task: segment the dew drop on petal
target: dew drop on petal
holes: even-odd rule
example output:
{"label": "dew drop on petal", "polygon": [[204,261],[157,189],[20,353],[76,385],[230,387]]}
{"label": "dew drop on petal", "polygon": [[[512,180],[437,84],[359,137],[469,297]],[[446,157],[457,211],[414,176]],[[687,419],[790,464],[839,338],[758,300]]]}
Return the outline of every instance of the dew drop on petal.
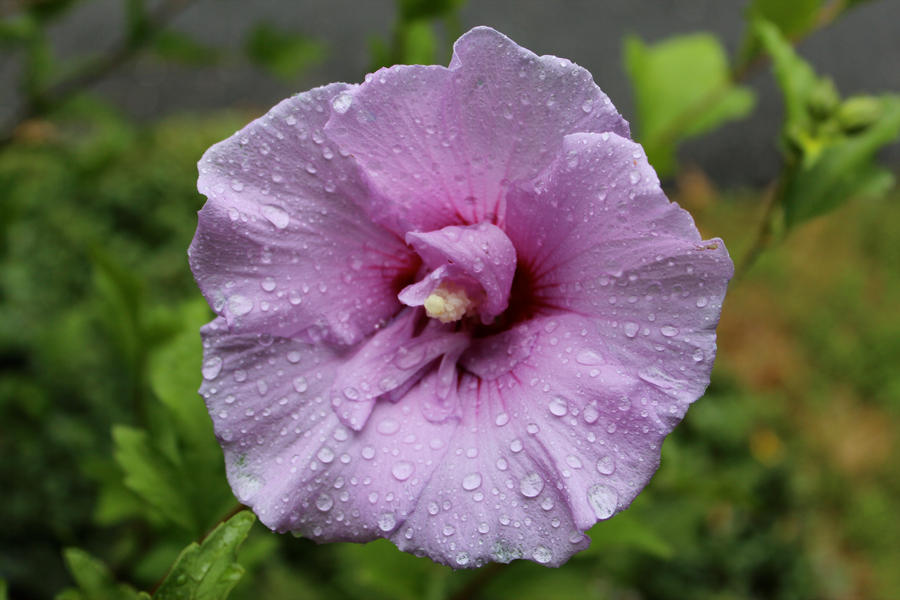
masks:
{"label": "dew drop on petal", "polygon": [[581,350],[576,356],[576,361],[580,364],[589,366],[602,364],[604,362],[602,356],[591,350]]}
{"label": "dew drop on petal", "polygon": [[345,114],[352,104],[353,98],[350,94],[346,93],[342,93],[335,97],[332,102],[332,106],[335,111],[340,114]]}
{"label": "dew drop on petal", "polygon": [[408,461],[399,461],[393,465],[391,470],[393,477],[399,481],[404,481],[410,477],[414,470],[414,464]]}
{"label": "dew drop on petal", "polygon": [[389,532],[393,530],[396,526],[396,518],[394,514],[389,512],[385,512],[387,513],[383,513],[378,517],[377,522],[379,529],[384,532]]}
{"label": "dew drop on petal", "polygon": [[678,334],[678,329],[672,326],[668,325],[660,328],[660,333],[664,336],[668,337],[672,337]]}
{"label": "dew drop on petal", "polygon": [[615,472],[615,461],[613,457],[609,455],[604,455],[598,459],[596,467],[598,472],[605,475],[610,475]]}
{"label": "dew drop on petal", "polygon": [[323,512],[327,512],[332,508],[333,504],[333,500],[331,496],[327,494],[323,493],[317,499],[315,503],[317,509]]}
{"label": "dew drop on petal", "polygon": [[588,501],[598,519],[609,519],[615,512],[618,505],[618,495],[616,491],[608,485],[602,484],[595,484],[588,489],[587,495]]}
{"label": "dew drop on petal", "polygon": [[634,338],[637,334],[639,330],[639,324],[635,322],[626,322],[624,325],[624,331],[626,336],[630,338]]}
{"label": "dew drop on petal", "polygon": [[481,486],[482,481],[482,477],[480,473],[475,472],[467,474],[462,481],[462,486],[464,490],[468,491],[472,491],[476,489]]}
{"label": "dew drop on petal", "polygon": [[211,357],[203,363],[202,369],[201,369],[203,378],[207,380],[215,379],[219,374],[222,368],[223,362],[222,358],[218,357]]}
{"label": "dew drop on petal", "polygon": [[329,448],[324,446],[317,452],[317,458],[322,462],[326,464],[330,463],[334,460],[335,456],[334,452]]}
{"label": "dew drop on petal", "polygon": [[376,428],[378,432],[384,435],[392,435],[396,433],[400,428],[400,424],[395,420],[391,418],[386,418],[379,422]]}
{"label": "dew drop on petal", "polygon": [[550,549],[543,546],[537,546],[534,551],[532,555],[535,561],[542,564],[546,564],[552,560],[552,552]]}
{"label": "dew drop on petal", "polygon": [[283,209],[277,206],[271,205],[264,205],[262,208],[262,215],[277,228],[282,229],[286,228],[290,222],[290,218],[287,212]]}
{"label": "dew drop on petal", "polygon": [[549,406],[549,411],[555,416],[560,417],[565,416],[568,412],[568,405],[566,399],[560,396],[556,396],[550,401]]}
{"label": "dew drop on petal", "polygon": [[228,301],[228,307],[231,313],[237,316],[241,316],[245,315],[251,311],[253,307],[253,301],[242,295],[235,294],[230,297]]}
{"label": "dew drop on petal", "polygon": [[520,491],[522,495],[528,498],[537,497],[543,489],[544,483],[539,474],[533,472],[528,474],[520,480]]}

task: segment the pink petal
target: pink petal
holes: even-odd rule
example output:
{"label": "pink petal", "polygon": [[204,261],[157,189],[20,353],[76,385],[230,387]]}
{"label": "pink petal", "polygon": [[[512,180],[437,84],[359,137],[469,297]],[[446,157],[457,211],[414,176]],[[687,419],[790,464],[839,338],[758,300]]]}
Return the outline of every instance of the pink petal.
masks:
{"label": "pink petal", "polygon": [[461,421],[448,442],[447,451],[421,492],[416,509],[391,539],[403,550],[426,556],[456,568],[473,568],[491,561],[504,562],[523,558],[554,566],[564,563],[573,553],[586,548],[589,542],[575,523],[552,454],[542,447],[522,416],[523,392],[515,378],[508,375],[498,381],[482,382],[471,376],[464,376],[459,386]]}
{"label": "pink petal", "polygon": [[413,384],[421,378],[423,370],[435,360],[449,353],[458,355],[468,344],[468,334],[453,331],[448,327],[429,319],[423,331],[415,333],[418,322],[424,318],[420,311],[405,309],[388,325],[359,345],[357,349],[342,358],[331,395],[333,405],[343,424],[357,431],[363,428],[377,398],[404,389],[407,382]]}
{"label": "pink petal", "polygon": [[566,134],[582,131],[611,131],[628,136],[628,127],[587,71],[564,59],[550,56],[539,57],[492,29],[479,26],[458,39],[450,66],[397,66],[376,72],[351,93],[326,125],[327,134],[357,159],[382,197],[367,204],[371,217],[400,234],[410,230],[431,231],[448,225],[502,220],[507,187],[513,182],[534,177],[554,159]]}
{"label": "pink petal", "polygon": [[230,138],[210,148],[201,160],[198,189],[209,198],[199,215],[199,226],[188,255],[196,278],[209,304],[237,330],[282,335],[303,335],[351,344],[373,330],[375,324],[399,310],[396,294],[403,281],[415,272],[419,260],[408,250],[402,240],[371,222],[353,201],[368,196],[355,164],[323,137],[322,131],[334,97],[353,89],[345,84],[334,84],[289,98]]}
{"label": "pink petal", "polygon": [[457,425],[453,419],[437,424],[426,420],[418,407],[424,394],[434,392],[433,374],[427,382],[413,387],[401,403],[379,402],[375,407],[368,426],[358,433],[342,425],[333,411],[329,398],[332,382],[342,362],[336,354],[325,346],[308,344],[284,338],[262,338],[252,335],[231,333],[221,317],[203,329],[206,352],[202,391],[224,451],[229,480],[238,499],[253,508],[264,524],[278,531],[295,531],[317,540],[366,541],[395,532],[416,508],[419,494],[447,450],[447,441]]}

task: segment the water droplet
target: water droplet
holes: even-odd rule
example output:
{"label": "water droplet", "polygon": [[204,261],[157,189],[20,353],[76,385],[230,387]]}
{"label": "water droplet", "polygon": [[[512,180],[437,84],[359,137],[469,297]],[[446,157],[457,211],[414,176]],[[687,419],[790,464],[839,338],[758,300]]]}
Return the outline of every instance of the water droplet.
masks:
{"label": "water droplet", "polygon": [[228,307],[231,313],[236,316],[242,316],[250,312],[253,307],[253,301],[245,296],[235,294],[230,297],[228,301]]}
{"label": "water droplet", "polygon": [[697,298],[696,302],[696,306],[699,308],[705,307],[708,303],[708,299],[704,296],[701,296]]}
{"label": "water droplet", "polygon": [[395,528],[396,524],[396,516],[392,513],[388,512],[382,514],[378,517],[377,522],[379,529],[384,532],[390,532]]}
{"label": "water droplet", "polygon": [[402,369],[410,369],[419,365],[424,357],[424,349],[420,347],[407,351],[403,348],[398,352],[393,361],[396,366]]}
{"label": "water droplet", "polygon": [[476,489],[481,485],[482,481],[482,477],[480,473],[475,472],[467,474],[462,481],[462,486],[464,490],[468,491],[472,491]]}
{"label": "water droplet", "polygon": [[266,277],[260,284],[262,289],[267,292],[272,292],[276,288],[276,284],[275,280],[271,277]]}
{"label": "water droplet", "polygon": [[506,425],[509,421],[509,415],[506,413],[501,413],[496,416],[495,421],[496,426],[502,426]]}
{"label": "water droplet", "polygon": [[323,512],[327,512],[332,508],[333,504],[333,499],[330,495],[323,493],[317,499],[315,503],[317,509]]}
{"label": "water droplet", "polygon": [[295,390],[299,393],[305,392],[308,388],[308,384],[305,377],[301,376],[294,378],[293,385]]}
{"label": "water droplet", "polygon": [[379,422],[376,428],[378,432],[384,435],[392,435],[396,433],[400,428],[400,424],[395,420],[390,418],[386,418]]}
{"label": "water droplet", "polygon": [[641,180],[641,176],[639,172],[635,170],[630,172],[629,177],[630,181],[632,184],[636,184]]}
{"label": "water droplet", "polygon": [[568,413],[568,407],[566,399],[560,396],[556,396],[550,401],[549,406],[549,410],[554,416],[561,417]]}
{"label": "water droplet", "polygon": [[222,368],[223,362],[222,358],[218,357],[212,357],[203,362],[202,373],[203,378],[209,380],[215,379],[219,374]]}
{"label": "water droplet", "polygon": [[290,218],[287,212],[283,209],[277,206],[271,205],[264,205],[261,210],[264,217],[274,225],[277,229],[283,229],[287,227],[290,221]]}
{"label": "water droplet", "polygon": [[456,559],[457,565],[464,566],[468,564],[470,560],[469,554],[465,552],[461,552],[457,554]]}
{"label": "water droplet", "polygon": [[595,405],[588,405],[582,413],[582,417],[587,424],[593,424],[598,420],[599,416],[599,412]]}
{"label": "water droplet", "polygon": [[634,338],[637,334],[639,330],[639,324],[634,322],[626,322],[623,327],[626,336],[630,338]]}
{"label": "water droplet", "polygon": [[332,107],[337,113],[342,114],[346,113],[352,104],[353,98],[350,94],[346,93],[342,93],[335,97],[332,102]]}
{"label": "water droplet", "polygon": [[678,329],[672,326],[668,325],[660,328],[660,333],[664,336],[668,337],[672,337],[678,334]]}
{"label": "water droplet", "polygon": [[530,498],[537,497],[543,489],[544,483],[540,476],[537,473],[533,472],[528,474],[520,480],[520,491],[523,496]]}
{"label": "water droplet", "polygon": [[580,350],[576,356],[576,362],[583,365],[598,365],[604,362],[603,358],[598,354],[591,350]]}
{"label": "water droplet", "polygon": [[535,561],[542,564],[546,564],[552,560],[552,552],[550,549],[543,546],[537,546],[532,555]]}
{"label": "water droplet", "polygon": [[410,477],[414,471],[415,468],[412,462],[406,461],[399,461],[392,466],[392,475],[399,481],[404,481]]}
{"label": "water droplet", "polygon": [[694,361],[697,362],[701,362],[705,359],[702,349],[699,349],[699,348],[694,351],[692,356]]}
{"label": "water droplet", "polygon": [[588,489],[587,495],[588,501],[598,519],[609,519],[616,511],[618,503],[618,495],[616,491],[608,485],[602,484],[595,484]]}
{"label": "water droplet", "polygon": [[614,458],[609,455],[603,455],[598,461],[596,467],[598,472],[604,475],[610,475],[615,472],[616,467]]}
{"label": "water droplet", "polygon": [[322,462],[326,464],[330,463],[334,460],[335,456],[334,452],[329,448],[324,446],[317,452],[317,458]]}
{"label": "water droplet", "polygon": [[580,459],[576,456],[572,455],[568,455],[566,458],[566,463],[574,469],[582,469],[582,463]]}
{"label": "water droplet", "polygon": [[523,444],[520,439],[516,438],[516,439],[512,440],[509,446],[512,452],[516,453],[520,452],[523,448]]}

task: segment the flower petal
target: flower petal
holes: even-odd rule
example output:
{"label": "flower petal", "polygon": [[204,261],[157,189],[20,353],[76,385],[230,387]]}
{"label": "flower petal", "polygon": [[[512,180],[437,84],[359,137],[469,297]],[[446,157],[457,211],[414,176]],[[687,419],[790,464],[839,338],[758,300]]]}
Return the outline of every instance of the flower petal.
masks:
{"label": "flower petal", "polygon": [[435,373],[430,375],[427,383],[414,386],[401,402],[378,402],[368,425],[358,433],[341,425],[328,400],[334,379],[342,364],[340,356],[326,347],[284,338],[268,338],[232,332],[222,317],[203,328],[206,364],[211,366],[201,388],[224,451],[229,480],[238,499],[253,508],[264,524],[277,531],[296,531],[319,541],[365,541],[391,534],[415,510],[417,499],[433,468],[442,461],[457,421],[429,422],[418,408],[424,392],[433,393]]}
{"label": "flower petal", "polygon": [[407,231],[431,231],[448,225],[502,220],[506,191],[511,182],[534,177],[556,157],[564,135],[580,131],[611,131],[628,136],[628,126],[586,70],[566,60],[550,56],[539,57],[489,27],[477,27],[458,39],[449,69],[436,66],[397,66],[377,72],[352,92],[326,125],[327,134],[355,157],[383,197],[369,204],[370,216],[401,234]]}
{"label": "flower petal", "polygon": [[587,547],[589,540],[576,526],[551,454],[538,443],[520,416],[522,395],[519,384],[510,376],[487,383],[467,374],[459,384],[461,423],[448,441],[447,451],[421,492],[416,509],[391,538],[400,548],[457,568],[473,568],[491,561],[504,562],[522,558],[553,566],[561,565],[574,553]]}
{"label": "flower petal", "polygon": [[373,330],[375,324],[398,311],[396,293],[406,278],[415,272],[419,261],[396,236],[374,224],[353,201],[369,194],[361,182],[356,165],[323,137],[322,130],[334,97],[353,88],[344,84],[335,84],[303,93],[286,100],[230,138],[210,148],[199,163],[200,175],[198,189],[209,199],[199,214],[199,225],[189,253],[192,270],[210,305],[234,327],[247,332],[265,332],[275,335],[300,335],[351,344]]}

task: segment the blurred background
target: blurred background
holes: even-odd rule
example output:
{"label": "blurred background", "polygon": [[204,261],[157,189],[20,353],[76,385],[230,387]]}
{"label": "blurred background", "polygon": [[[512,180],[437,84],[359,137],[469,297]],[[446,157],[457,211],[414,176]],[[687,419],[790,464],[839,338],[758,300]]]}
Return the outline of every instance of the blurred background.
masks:
{"label": "blurred background", "polygon": [[355,82],[383,64],[448,62],[452,40],[474,25],[491,25],[537,53],[564,56],[589,69],[642,141],[670,196],[693,214],[704,237],[722,236],[740,269],[724,308],[712,386],[664,445],[661,470],[630,509],[591,530],[592,547],[556,571],[525,562],[460,573],[399,552],[388,543],[319,545],[253,527],[234,559],[244,571],[231,598],[535,598],[562,597],[632,599],[893,599],[900,596],[900,469],[897,458],[900,423],[900,197],[892,178],[900,173],[900,35],[900,3],[893,0],[476,1],[0,0],[0,427],[0,480],[7,482],[0,506],[0,574],[10,598],[131,598],[132,589],[153,591],[191,540],[198,540],[235,506],[200,396],[200,345],[197,328],[211,317],[191,278],[185,255],[203,199],[196,191],[196,162],[204,150],[293,93],[336,80]]}

